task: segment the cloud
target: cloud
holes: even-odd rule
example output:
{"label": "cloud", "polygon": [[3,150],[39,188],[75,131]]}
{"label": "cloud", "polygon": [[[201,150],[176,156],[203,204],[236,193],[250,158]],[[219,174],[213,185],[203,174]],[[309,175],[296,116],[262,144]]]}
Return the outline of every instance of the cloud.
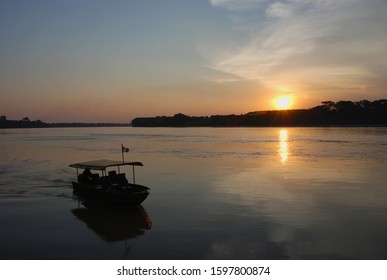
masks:
{"label": "cloud", "polygon": [[[380,87],[381,76],[387,71],[387,35],[384,30],[387,25],[387,2],[380,0],[363,1],[359,0],[344,0],[340,1],[326,0],[293,0],[275,1],[253,0],[209,0],[213,6],[227,8],[233,20],[234,28],[242,32],[246,32],[249,37],[248,41],[232,49],[224,49],[212,59],[211,68],[246,79],[257,79],[273,87],[279,84],[291,84],[306,88],[316,86],[321,83],[330,84],[330,88],[356,88],[362,90],[376,86],[372,82],[378,81]],[[387,84],[383,84],[383,90],[387,89]]]}
{"label": "cloud", "polygon": [[293,8],[291,5],[280,2],[276,2],[272,4],[266,9],[266,14],[270,16],[275,17],[284,18],[289,17],[293,15]]}

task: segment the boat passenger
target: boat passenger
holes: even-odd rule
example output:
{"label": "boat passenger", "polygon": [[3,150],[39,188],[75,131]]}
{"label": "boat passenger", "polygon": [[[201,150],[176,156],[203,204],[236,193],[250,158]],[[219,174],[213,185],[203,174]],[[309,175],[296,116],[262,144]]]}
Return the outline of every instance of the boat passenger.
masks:
{"label": "boat passenger", "polygon": [[88,183],[89,182],[92,180],[92,175],[94,174],[92,174],[90,169],[88,168],[86,168],[80,176],[79,175],[80,182]]}
{"label": "boat passenger", "polygon": [[86,177],[90,177],[92,174],[90,168],[86,168],[82,174],[82,175]]}

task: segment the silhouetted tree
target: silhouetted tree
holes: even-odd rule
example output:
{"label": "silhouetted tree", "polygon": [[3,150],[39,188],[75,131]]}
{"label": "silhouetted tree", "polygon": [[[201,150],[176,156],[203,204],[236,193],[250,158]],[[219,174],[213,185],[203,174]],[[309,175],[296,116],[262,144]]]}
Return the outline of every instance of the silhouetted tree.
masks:
{"label": "silhouetted tree", "polygon": [[323,104],[323,108],[327,110],[327,111],[331,111],[336,110],[337,106],[336,108],[336,103],[332,101],[325,101],[321,102]]}
{"label": "silhouetted tree", "polygon": [[181,113],[174,115],[173,117],[137,118],[132,121],[132,126],[213,126],[217,127],[234,126],[316,126],[339,125],[387,125],[387,99],[373,101],[363,100],[355,102],[349,101],[340,101],[336,102],[330,101],[323,101],[321,105],[308,109],[273,111],[266,111],[252,112],[242,115],[215,115],[208,117],[193,117],[185,115]]}

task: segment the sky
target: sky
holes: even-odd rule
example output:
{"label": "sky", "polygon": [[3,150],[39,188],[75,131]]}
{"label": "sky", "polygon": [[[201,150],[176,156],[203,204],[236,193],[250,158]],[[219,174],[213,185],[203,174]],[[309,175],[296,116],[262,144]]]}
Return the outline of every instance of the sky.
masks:
{"label": "sky", "polygon": [[253,111],[278,109],[273,101],[281,95],[291,97],[291,109],[312,108],[327,100],[375,100],[387,97],[387,0],[285,0],[279,1],[259,0],[61,0],[0,0],[0,115],[6,115],[8,119],[20,119],[24,117],[49,122],[130,122],[134,117],[169,115],[180,113],[195,116],[222,114],[242,114]]}

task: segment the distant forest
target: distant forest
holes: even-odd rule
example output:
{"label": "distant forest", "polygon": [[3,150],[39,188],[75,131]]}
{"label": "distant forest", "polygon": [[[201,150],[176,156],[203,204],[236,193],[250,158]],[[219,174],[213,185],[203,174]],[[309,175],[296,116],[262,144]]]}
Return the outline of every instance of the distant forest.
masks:
{"label": "distant forest", "polygon": [[336,102],[330,101],[323,101],[321,105],[308,109],[286,110],[258,111],[240,115],[218,115],[195,117],[197,116],[190,116],[180,113],[170,117],[166,116],[148,117],[143,117],[132,119],[132,126],[137,127],[240,127],[254,127],[277,126],[387,126],[387,99],[382,99],[373,101],[364,100],[355,102],[349,101],[340,101]]}
{"label": "distant forest", "polygon": [[5,117],[4,115],[0,117],[0,129],[9,128],[37,128],[60,127],[108,127],[125,126],[129,126],[129,124],[119,123],[63,123],[47,123],[40,120],[32,120],[32,121],[27,117],[24,118],[20,120],[8,120],[6,116]]}

